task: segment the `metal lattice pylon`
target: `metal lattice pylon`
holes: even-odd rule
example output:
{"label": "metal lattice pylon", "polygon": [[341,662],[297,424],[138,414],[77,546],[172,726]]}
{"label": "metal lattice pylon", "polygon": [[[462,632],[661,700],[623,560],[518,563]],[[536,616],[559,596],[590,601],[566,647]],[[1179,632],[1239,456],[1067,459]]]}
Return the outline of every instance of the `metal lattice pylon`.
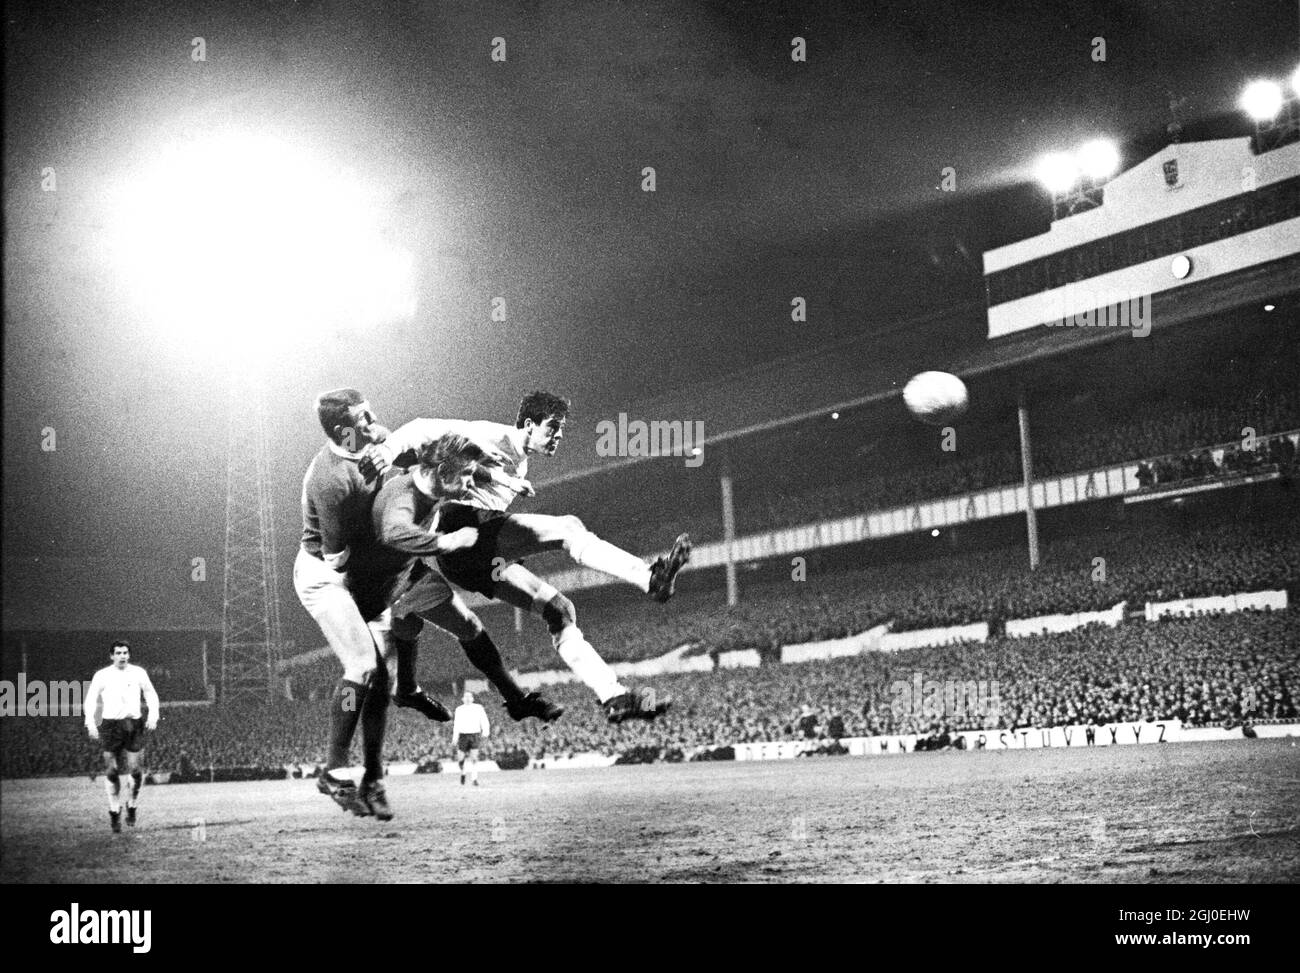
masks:
{"label": "metal lattice pylon", "polygon": [[224,557],[222,650],[221,659],[221,701],[269,700],[276,693],[276,675],[282,643],[266,429],[263,382],[254,368],[235,375],[231,383],[228,422],[227,500]]}

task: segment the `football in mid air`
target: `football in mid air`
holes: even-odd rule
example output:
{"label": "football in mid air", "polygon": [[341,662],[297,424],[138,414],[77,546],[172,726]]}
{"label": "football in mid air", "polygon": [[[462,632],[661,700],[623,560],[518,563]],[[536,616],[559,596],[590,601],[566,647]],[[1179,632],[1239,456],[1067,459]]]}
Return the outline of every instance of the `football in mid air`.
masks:
{"label": "football in mid air", "polygon": [[927,371],[916,375],[906,385],[903,392],[904,402],[911,413],[918,419],[928,424],[939,426],[949,424],[966,412],[969,402],[967,388],[961,379],[950,373],[938,371]]}

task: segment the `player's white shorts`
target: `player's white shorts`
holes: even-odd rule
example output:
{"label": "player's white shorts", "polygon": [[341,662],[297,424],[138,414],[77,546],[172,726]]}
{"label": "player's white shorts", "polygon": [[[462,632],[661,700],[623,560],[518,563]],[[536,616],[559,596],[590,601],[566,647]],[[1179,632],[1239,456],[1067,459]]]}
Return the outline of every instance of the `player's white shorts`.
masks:
{"label": "player's white shorts", "polygon": [[318,624],[328,643],[343,665],[348,678],[356,678],[357,671],[373,669],[376,650],[387,646],[381,632],[388,630],[386,625],[377,633],[367,624],[347,586],[345,575],[300,548],[295,561],[293,576],[295,589],[303,606]]}

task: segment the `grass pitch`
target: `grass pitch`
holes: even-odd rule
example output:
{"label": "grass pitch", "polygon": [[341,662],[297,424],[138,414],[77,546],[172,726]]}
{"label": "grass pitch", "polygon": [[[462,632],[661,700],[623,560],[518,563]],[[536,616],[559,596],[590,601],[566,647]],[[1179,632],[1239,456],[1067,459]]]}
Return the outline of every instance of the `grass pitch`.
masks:
{"label": "grass pitch", "polygon": [[581,881],[636,882],[1294,882],[1300,878],[1300,750],[1291,739],[999,752],[963,752],[483,774],[480,788],[460,787],[454,774],[389,778],[389,795],[397,816],[388,824],[346,815],[306,781],[149,786],[141,798],[140,825],[117,836],[109,832],[103,788],[87,779],[0,781],[0,880],[6,883],[543,882]]}

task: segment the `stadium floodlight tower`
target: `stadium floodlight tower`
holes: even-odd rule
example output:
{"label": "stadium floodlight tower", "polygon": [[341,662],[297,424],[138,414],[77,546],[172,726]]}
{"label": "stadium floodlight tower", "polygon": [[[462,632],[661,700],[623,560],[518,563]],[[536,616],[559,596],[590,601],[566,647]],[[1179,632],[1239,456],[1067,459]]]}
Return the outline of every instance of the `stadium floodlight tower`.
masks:
{"label": "stadium floodlight tower", "polygon": [[1257,80],[1250,83],[1244,88],[1239,105],[1253,120],[1256,130],[1254,145],[1256,153],[1265,153],[1300,138],[1300,68],[1296,69],[1290,80],[1289,90],[1279,83],[1268,80]]}
{"label": "stadium floodlight tower", "polygon": [[224,554],[220,697],[223,702],[272,697],[283,644],[274,539],[274,508],[270,484],[264,375],[257,362],[249,362],[246,367],[232,366],[228,392],[227,443],[227,491]]}
{"label": "stadium floodlight tower", "polygon": [[314,345],[336,344],[349,332],[414,314],[413,256],[388,241],[377,222],[383,208],[377,196],[338,169],[273,135],[206,128],[159,146],[142,178],[124,200],[121,247],[145,305],[163,322],[185,322],[184,340],[227,375],[227,480],[220,699],[224,702],[273,696],[283,646],[276,560],[272,465],[267,437],[273,414],[268,405],[269,380],[288,351],[308,342]]}
{"label": "stadium floodlight tower", "polygon": [[1035,173],[1037,178],[1051,194],[1054,220],[1103,205],[1105,183],[1119,170],[1120,156],[1115,144],[1107,139],[1095,139],[1086,143],[1075,152],[1053,152],[1043,156],[1038,162]]}

